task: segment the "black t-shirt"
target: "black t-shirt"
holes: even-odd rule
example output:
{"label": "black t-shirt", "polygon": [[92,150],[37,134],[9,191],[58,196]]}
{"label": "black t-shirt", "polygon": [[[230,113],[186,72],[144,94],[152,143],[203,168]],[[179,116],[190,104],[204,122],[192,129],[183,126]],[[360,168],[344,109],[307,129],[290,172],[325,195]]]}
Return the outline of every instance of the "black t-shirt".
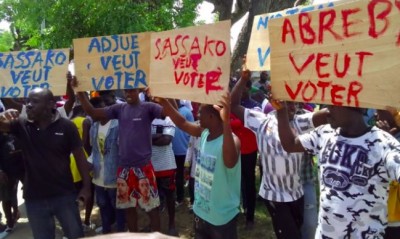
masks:
{"label": "black t-shirt", "polygon": [[24,175],[23,159],[22,154],[21,145],[15,136],[11,134],[0,133],[0,169],[6,173],[8,177],[16,179],[22,179]]}
{"label": "black t-shirt", "polygon": [[40,130],[36,125],[24,118],[21,118],[17,121],[12,122],[11,127],[11,131],[20,141],[24,156],[26,175],[24,186],[24,198],[28,200],[37,199],[42,199],[57,196],[69,195],[74,193],[74,188],[72,176],[70,168],[70,155],[73,150],[83,146],[75,125],[69,120],[60,117],[53,122],[44,130]]}

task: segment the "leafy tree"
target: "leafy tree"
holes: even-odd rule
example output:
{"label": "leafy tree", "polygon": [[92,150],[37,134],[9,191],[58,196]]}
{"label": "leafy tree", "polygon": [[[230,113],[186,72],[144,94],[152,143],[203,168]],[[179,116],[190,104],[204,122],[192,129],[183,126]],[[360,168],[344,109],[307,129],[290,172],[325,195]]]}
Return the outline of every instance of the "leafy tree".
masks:
{"label": "leafy tree", "polygon": [[13,46],[13,38],[10,32],[6,31],[0,33],[0,52],[7,52],[12,50]]}
{"label": "leafy tree", "polygon": [[105,35],[167,30],[192,25],[197,15],[196,9],[201,0],[182,0],[178,1],[172,0],[109,0],[105,1],[93,0],[3,0],[0,6],[0,18],[11,22],[10,30],[18,42],[17,35],[21,37],[20,49],[27,47],[37,48],[43,45],[45,49],[54,48],[70,47],[74,38],[91,37]]}
{"label": "leafy tree", "polygon": [[[233,0],[205,0],[215,5],[214,12],[219,13],[219,20],[232,19],[232,25],[247,13],[249,14],[239,34],[238,39],[234,48],[231,60],[231,71],[233,72],[240,67],[242,63],[241,59],[244,54],[246,54],[250,38],[251,32],[254,16],[266,13],[274,12],[293,7],[295,5],[303,4],[307,2],[306,0],[236,0],[235,6],[233,6],[234,2]],[[234,7],[235,11],[231,12]]]}

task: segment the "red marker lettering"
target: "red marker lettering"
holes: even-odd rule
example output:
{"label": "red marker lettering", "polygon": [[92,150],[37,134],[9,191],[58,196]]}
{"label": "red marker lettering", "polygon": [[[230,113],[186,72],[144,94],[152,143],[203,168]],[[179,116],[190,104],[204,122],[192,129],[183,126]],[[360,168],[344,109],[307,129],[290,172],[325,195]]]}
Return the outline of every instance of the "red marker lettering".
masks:
{"label": "red marker lettering", "polygon": [[216,52],[217,56],[221,56],[225,54],[224,53],[226,52],[226,46],[225,42],[221,41],[217,41],[215,51],[216,49]]}
{"label": "red marker lettering", "polygon": [[[389,21],[386,17],[390,14],[392,7],[392,3],[388,0],[371,0],[369,4],[368,5],[368,11],[370,23],[369,34],[371,37],[376,38],[385,33],[389,25]],[[381,5],[381,4],[385,4],[386,6],[384,10],[377,14],[375,12],[375,8],[376,10],[378,4]],[[384,23],[382,29],[378,30],[376,24],[377,26],[376,20],[380,20]]]}
{"label": "red marker lettering", "polygon": [[[331,10],[322,11],[320,12],[319,17],[319,34],[318,41],[321,45],[323,43],[324,33],[326,31],[330,32],[336,40],[342,40],[343,38],[338,34],[332,30],[336,16],[336,11],[333,9],[329,9]],[[326,19],[327,17],[327,21]]]}
{"label": "red marker lettering", "polygon": [[187,50],[185,46],[185,40],[186,40],[190,37],[187,35],[185,35],[182,40],[181,42],[182,48],[183,50],[184,48],[184,52],[181,53],[181,55],[186,55],[187,54]]}
{"label": "red marker lettering", "polygon": [[289,19],[287,18],[285,18],[283,24],[282,37],[282,42],[285,43],[286,43],[286,35],[289,33],[291,36],[294,44],[296,43],[296,39],[294,29]]}
{"label": "red marker lettering", "polygon": [[316,39],[315,33],[311,26],[311,16],[307,13],[300,13],[299,16],[300,38],[301,37],[303,43],[306,44],[313,44],[315,41],[315,37]]}
{"label": "red marker lettering", "polygon": [[192,67],[195,71],[199,70],[197,69],[198,65],[198,62],[201,58],[202,57],[201,54],[191,54],[190,57],[192,65]]}
{"label": "red marker lettering", "polygon": [[295,59],[293,58],[292,53],[289,53],[289,58],[296,71],[297,71],[300,76],[301,74],[301,72],[314,60],[315,56],[315,54],[313,54],[309,55],[307,59],[300,68],[296,65]]}
{"label": "red marker lettering", "polygon": [[213,55],[213,53],[211,49],[210,50],[210,45],[213,44],[215,44],[215,40],[210,40],[209,41],[208,36],[206,36],[205,41],[204,51],[204,55],[208,54],[206,53],[209,52],[212,57]]}
{"label": "red marker lettering", "polygon": [[193,54],[192,50],[193,51],[196,50],[197,52],[197,54],[201,54],[200,46],[199,45],[198,39],[199,38],[195,37],[192,44],[190,49],[190,53]]}
{"label": "red marker lettering", "polygon": [[329,64],[327,62],[322,62],[322,58],[326,57],[330,57],[330,54],[317,53],[316,64],[316,68],[317,74],[319,78],[326,78],[330,76],[330,74],[328,73],[321,73],[321,68]]}
{"label": "red marker lettering", "polygon": [[325,101],[325,89],[329,86],[331,85],[331,81],[329,82],[322,81],[318,81],[317,86],[321,88],[322,89],[321,98],[322,101]]}
{"label": "red marker lettering", "polygon": [[285,86],[286,90],[289,95],[289,97],[293,100],[295,100],[296,99],[298,94],[299,94],[301,87],[302,89],[303,83],[301,80],[297,85],[296,90],[294,93],[286,81],[285,84]]}
{"label": "red marker lettering", "polygon": [[361,32],[351,32],[349,31],[349,27],[357,23],[358,23],[362,22],[359,19],[355,21],[349,21],[349,17],[350,15],[358,13],[360,10],[360,8],[355,8],[353,9],[348,9],[342,10],[343,26],[344,37],[348,38],[354,36],[361,34]]}
{"label": "red marker lettering", "polygon": [[353,82],[350,82],[348,93],[347,102],[348,105],[350,105],[352,101],[351,99],[353,96],[354,100],[354,106],[357,107],[359,106],[358,94],[362,91],[363,87],[363,86],[360,82],[356,81],[351,81]]}
{"label": "red marker lettering", "polygon": [[173,55],[177,54],[179,51],[178,41],[181,37],[182,39],[182,35],[178,34],[175,38],[174,44],[175,44],[176,49],[176,53],[175,54],[171,54]]}
{"label": "red marker lettering", "polygon": [[[335,105],[343,106],[343,96],[338,94],[338,92],[346,90],[344,89],[346,88],[341,85],[334,84],[333,86],[332,84],[331,95],[331,102]],[[339,101],[340,100],[342,101]]]}
{"label": "red marker lettering", "polygon": [[215,85],[217,82],[218,84],[219,79],[222,74],[221,70],[218,66],[218,70],[214,71],[210,71],[206,73],[206,94],[208,95],[210,91],[219,91],[223,90],[223,87],[219,85]]}
{"label": "red marker lettering", "polygon": [[178,75],[176,71],[175,70],[174,75],[176,84],[179,84],[181,82],[184,75],[184,72],[181,72],[179,75],[178,77]]}
{"label": "red marker lettering", "polygon": [[[308,81],[304,87],[302,93],[302,97],[303,101],[308,102],[309,102],[314,99],[317,93],[317,89],[315,85],[316,84],[314,84],[310,81]],[[311,88],[311,92],[309,91],[307,92],[310,92],[310,97],[307,98],[305,95],[306,95],[307,89]]]}
{"label": "red marker lettering", "polygon": [[345,53],[343,63],[343,70],[340,72],[338,69],[338,53],[335,53],[334,60],[334,66],[335,74],[338,78],[342,78],[346,76],[348,70],[350,65],[350,61],[351,59],[348,55],[348,53]]}
{"label": "red marker lettering", "polygon": [[155,59],[158,59],[160,56],[161,52],[159,46],[159,45],[161,41],[161,40],[162,39],[158,38],[155,43],[155,45],[158,51],[158,53],[155,57]]}
{"label": "red marker lettering", "polygon": [[362,76],[363,69],[364,57],[367,56],[371,56],[374,54],[370,52],[356,52],[355,54],[359,56],[359,65],[358,70],[357,72],[358,76]]}

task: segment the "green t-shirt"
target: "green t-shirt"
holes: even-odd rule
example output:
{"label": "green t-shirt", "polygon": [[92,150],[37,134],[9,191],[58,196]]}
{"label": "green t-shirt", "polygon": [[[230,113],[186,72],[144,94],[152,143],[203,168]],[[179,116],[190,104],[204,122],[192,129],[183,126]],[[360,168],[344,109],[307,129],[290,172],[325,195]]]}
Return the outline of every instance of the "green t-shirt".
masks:
{"label": "green t-shirt", "polygon": [[223,135],[211,141],[207,141],[209,132],[206,128],[201,135],[199,151],[201,155],[196,159],[195,182],[195,200],[193,208],[195,214],[204,220],[216,226],[224,225],[234,218],[239,213],[240,195],[241,167],[240,158],[236,165],[230,169],[225,166],[223,160],[222,153]]}

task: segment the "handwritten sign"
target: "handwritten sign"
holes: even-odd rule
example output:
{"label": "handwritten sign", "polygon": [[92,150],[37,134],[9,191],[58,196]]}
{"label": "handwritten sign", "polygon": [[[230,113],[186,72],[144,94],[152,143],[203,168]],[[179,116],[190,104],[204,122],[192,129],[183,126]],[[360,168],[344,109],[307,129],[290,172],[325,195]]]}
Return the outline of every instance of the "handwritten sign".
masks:
{"label": "handwritten sign", "polygon": [[74,47],[74,53],[75,69],[76,75],[79,81],[78,91],[93,90],[99,91],[100,90],[126,89],[141,88],[148,86],[149,74],[150,33],[141,33],[137,34],[129,34],[105,36],[89,38],[73,39]]}
{"label": "handwritten sign", "polygon": [[329,8],[335,6],[342,4],[345,2],[350,2],[354,0],[344,1],[332,2],[320,4],[305,6],[300,6],[276,12],[259,15],[255,16],[253,21],[252,30],[247,53],[247,68],[253,71],[261,71],[270,70],[270,56],[271,52],[269,36],[268,24],[270,20],[287,16],[316,10]]}
{"label": "handwritten sign", "polygon": [[23,98],[28,96],[29,91],[37,87],[48,88],[52,91],[54,95],[64,95],[66,90],[66,73],[68,65],[69,51],[68,49],[59,49],[55,50],[35,51],[37,50],[14,52],[0,53],[0,97],[9,98]]}
{"label": "handwritten sign", "polygon": [[217,103],[223,92],[228,90],[230,67],[230,21],[223,21],[215,24],[192,27],[157,33],[153,33],[151,39],[151,72],[152,80],[150,86],[153,95],[170,98],[185,99],[203,103]]}
{"label": "handwritten sign", "polygon": [[285,100],[320,103],[326,104],[372,108],[383,108],[387,106],[400,107],[400,80],[400,2],[396,0],[372,0],[370,1],[361,1],[340,5],[336,7],[313,12],[300,14],[270,21],[269,26],[272,52],[271,59],[271,67],[272,89],[274,97]]}

